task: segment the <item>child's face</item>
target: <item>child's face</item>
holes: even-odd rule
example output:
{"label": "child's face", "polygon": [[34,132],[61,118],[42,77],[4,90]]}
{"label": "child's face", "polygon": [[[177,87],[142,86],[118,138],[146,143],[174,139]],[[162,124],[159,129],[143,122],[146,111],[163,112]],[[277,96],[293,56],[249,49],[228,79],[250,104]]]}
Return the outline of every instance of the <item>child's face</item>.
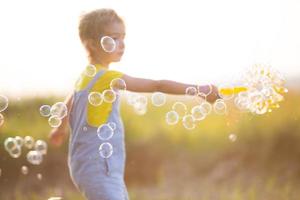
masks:
{"label": "child's face", "polygon": [[114,39],[116,46],[115,50],[112,52],[105,52],[101,46],[100,44],[100,49],[99,54],[100,58],[110,63],[111,62],[116,62],[120,61],[125,49],[124,38],[125,40],[125,27],[123,23],[116,22],[107,26],[105,32],[101,35],[106,36],[108,36]]}

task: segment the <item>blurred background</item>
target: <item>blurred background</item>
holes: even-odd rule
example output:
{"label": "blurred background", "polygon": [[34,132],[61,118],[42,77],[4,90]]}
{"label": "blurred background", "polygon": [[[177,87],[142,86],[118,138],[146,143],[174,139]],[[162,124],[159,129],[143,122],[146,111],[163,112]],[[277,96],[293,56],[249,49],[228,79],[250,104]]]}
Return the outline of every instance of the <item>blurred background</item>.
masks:
{"label": "blurred background", "polygon": [[[126,135],[127,161],[125,178],[131,199],[148,200],[236,200],[242,199],[265,200],[298,199],[300,195],[300,148],[298,144],[300,140],[300,61],[298,57],[300,51],[299,2],[295,0],[209,1],[138,1],[60,1],[42,2],[33,0],[25,1],[14,0],[0,3],[0,22],[2,27],[0,37],[0,94],[9,97],[9,107],[1,113],[4,117],[4,122],[0,127],[0,200],[35,200],[59,196],[63,199],[82,200],[83,198],[72,184],[67,167],[67,140],[59,149],[49,145],[47,154],[40,165],[31,165],[26,161],[26,148],[18,159],[12,158],[4,149],[4,140],[9,137],[30,135],[35,139],[42,139],[48,142],[48,134],[51,128],[48,123],[39,113],[40,106],[62,101],[73,86],[80,73],[87,64],[85,53],[79,41],[77,30],[78,17],[82,12],[102,7],[114,8],[123,16],[127,25],[127,51],[121,63],[114,64],[112,68],[134,76],[156,79],[168,79],[195,84],[212,83],[231,83],[252,64],[259,63],[270,64],[284,75],[287,81],[286,85],[289,90],[279,108],[263,115],[240,112],[229,100],[227,115],[210,115],[193,130],[186,130],[180,123],[171,127],[165,123],[165,115],[175,101],[183,98],[178,96],[168,96],[168,102],[162,107],[155,107],[149,103],[146,115],[137,115],[126,102],[126,97],[122,97],[121,109]],[[28,174],[21,173],[21,169],[24,165],[28,167]],[[185,102],[190,108],[194,102]]]}

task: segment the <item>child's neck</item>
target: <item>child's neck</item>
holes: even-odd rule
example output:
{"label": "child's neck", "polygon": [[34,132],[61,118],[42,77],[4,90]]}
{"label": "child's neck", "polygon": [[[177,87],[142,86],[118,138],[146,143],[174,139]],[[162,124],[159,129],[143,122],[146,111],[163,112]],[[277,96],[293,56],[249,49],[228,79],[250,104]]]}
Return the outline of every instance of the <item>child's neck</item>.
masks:
{"label": "child's neck", "polygon": [[106,62],[106,61],[99,58],[91,58],[90,56],[89,61],[89,63],[94,65],[98,64],[102,64],[100,65],[103,66],[103,67],[108,69],[109,67],[110,62]]}

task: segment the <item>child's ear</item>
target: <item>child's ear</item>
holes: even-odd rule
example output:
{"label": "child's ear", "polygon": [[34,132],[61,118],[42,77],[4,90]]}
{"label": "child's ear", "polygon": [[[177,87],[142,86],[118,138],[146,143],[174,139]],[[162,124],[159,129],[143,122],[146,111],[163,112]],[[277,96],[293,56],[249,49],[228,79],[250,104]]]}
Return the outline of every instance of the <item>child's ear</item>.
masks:
{"label": "child's ear", "polygon": [[89,39],[88,40],[87,39],[85,43],[86,49],[90,52],[96,52],[100,48],[98,44],[95,40]]}

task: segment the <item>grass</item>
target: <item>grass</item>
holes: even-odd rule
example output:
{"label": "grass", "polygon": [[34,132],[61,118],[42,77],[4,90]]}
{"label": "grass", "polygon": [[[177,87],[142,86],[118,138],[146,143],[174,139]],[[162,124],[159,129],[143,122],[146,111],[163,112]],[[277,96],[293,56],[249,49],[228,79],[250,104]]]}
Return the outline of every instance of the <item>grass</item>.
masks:
{"label": "grass", "polygon": [[[170,97],[168,103],[164,106],[159,108],[149,105],[147,113],[142,116],[136,115],[126,103],[122,102],[121,112],[126,132],[127,162],[125,179],[132,200],[237,200],[241,199],[258,200],[289,200],[298,199],[300,195],[299,187],[300,181],[300,148],[298,144],[300,137],[300,110],[299,104],[300,94],[296,91],[290,91],[279,109],[262,116],[239,112],[230,105],[228,115],[224,116],[211,115],[197,125],[197,129],[190,131],[185,130],[182,125],[168,126],[164,120],[164,115],[171,107],[174,97]],[[0,178],[0,200],[10,199],[23,200],[47,199],[52,196],[61,196],[65,199],[80,200],[84,199],[71,183],[68,172],[66,160],[67,150],[67,142],[60,148],[49,147],[49,151],[42,164],[38,166],[32,166],[27,163],[25,149],[20,158],[12,159],[0,145],[0,167],[2,171]],[[48,97],[50,98],[16,100],[12,100],[8,108],[3,114],[5,118],[5,123],[0,129],[0,140],[2,144],[6,137],[19,135],[23,136],[30,135],[37,139],[46,139],[50,128],[47,123],[47,119],[39,116],[39,107],[43,104],[52,104],[63,98],[59,97]],[[19,172],[22,165],[27,165],[29,169],[29,174],[25,176]],[[232,133],[236,134],[238,139],[232,143],[227,137]],[[43,180],[37,180],[36,173],[43,173]],[[190,108],[194,103],[187,102]]]}

